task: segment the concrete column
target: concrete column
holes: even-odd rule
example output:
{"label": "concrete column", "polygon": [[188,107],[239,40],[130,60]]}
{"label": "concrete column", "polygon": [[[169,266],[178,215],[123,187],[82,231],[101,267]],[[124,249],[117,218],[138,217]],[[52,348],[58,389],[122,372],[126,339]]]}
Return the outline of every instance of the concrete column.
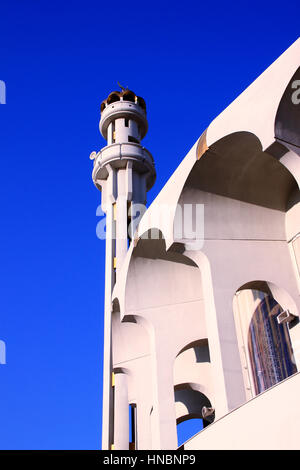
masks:
{"label": "concrete column", "polygon": [[127,200],[125,196],[119,196],[117,200],[116,207],[117,212],[116,229],[116,250],[117,272],[117,278],[122,265],[128,249],[127,223]]}
{"label": "concrete column", "polygon": [[129,450],[129,414],[128,391],[127,376],[123,373],[118,373],[114,375],[115,379],[114,392],[114,450]]}
{"label": "concrete column", "polygon": [[227,399],[227,407],[229,411],[237,407],[246,402],[246,391],[243,376],[243,372],[238,345],[237,335],[233,312],[233,299],[234,293],[219,289],[214,294],[215,305],[217,316],[218,335],[217,337],[220,345],[220,349],[222,357],[223,372],[225,381],[225,387]]}
{"label": "concrete column", "polygon": [[213,282],[209,261],[204,253],[196,251],[186,251],[185,255],[196,262],[200,269],[204,295],[205,316],[210,354],[213,385],[214,389],[214,401],[212,405],[215,409],[215,415],[217,420],[226,414],[232,409],[238,406],[246,401],[245,388],[243,378],[243,374],[238,347],[238,344],[233,312],[233,298],[234,294],[225,290],[213,290],[213,285],[218,285],[218,282]]}
{"label": "concrete column", "polygon": [[155,332],[155,351],[153,359],[153,410],[151,419],[152,433],[152,448],[156,450],[168,450],[177,449],[177,438],[176,415],[175,407],[174,384],[173,370],[174,362],[173,358],[167,356],[164,346],[166,338],[159,335],[159,328]]}
{"label": "concrete column", "polygon": [[127,199],[126,176],[126,170],[121,168],[118,172],[118,196],[116,204],[116,250],[117,272],[117,277],[119,271],[121,268],[128,249],[127,219]]}
{"label": "concrete column", "polygon": [[137,226],[146,210],[146,205],[145,207],[147,194],[146,185],[146,174],[140,174],[135,171],[132,168],[128,170],[129,175],[127,176],[131,176],[132,186],[132,191],[131,196],[132,194],[131,209],[131,231],[130,235],[132,239],[136,230]]}
{"label": "concrete column", "polygon": [[237,337],[240,354],[244,380],[246,397],[247,401],[255,396],[255,387],[252,374],[251,363],[249,355],[248,338],[249,329],[254,310],[256,309],[252,291],[248,290],[243,290],[236,293],[234,297],[233,306],[234,316],[237,332]]}
{"label": "concrete column", "polygon": [[111,122],[108,127],[107,134],[107,145],[111,145],[112,144],[113,132],[113,125]]}
{"label": "concrete column", "polygon": [[142,396],[142,399],[137,402],[137,437],[136,435],[137,441],[137,450],[149,450],[152,448],[151,431],[150,415],[150,411],[149,407],[145,406],[144,400]]}
{"label": "concrete column", "polygon": [[115,134],[116,142],[119,143],[127,143],[128,141],[129,128],[127,127],[125,127],[125,119],[123,118],[119,118],[115,120]]}

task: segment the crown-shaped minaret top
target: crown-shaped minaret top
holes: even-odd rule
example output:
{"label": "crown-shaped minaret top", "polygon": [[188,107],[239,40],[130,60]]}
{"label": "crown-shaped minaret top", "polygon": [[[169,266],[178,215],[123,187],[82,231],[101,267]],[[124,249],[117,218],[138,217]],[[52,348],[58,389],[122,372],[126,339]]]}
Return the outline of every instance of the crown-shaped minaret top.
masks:
{"label": "crown-shaped minaret top", "polygon": [[140,143],[141,140],[146,134],[148,126],[146,115],[146,105],[144,99],[135,95],[134,92],[127,89],[120,92],[115,91],[110,94],[107,99],[102,102],[101,107],[101,111],[100,132],[107,141],[108,145],[115,143],[131,142]]}
{"label": "crown-shaped minaret top", "polygon": [[[147,133],[148,127],[146,112],[146,105],[145,101],[142,97],[138,96],[131,90],[122,88],[122,91],[113,91],[109,95],[101,104],[101,116],[99,128],[102,135],[107,141],[107,146],[103,148],[99,153],[92,152],[91,157],[94,161],[93,181],[98,188],[101,189],[103,179],[105,180],[107,175],[106,166],[109,162],[114,168],[123,168],[130,162],[133,169],[145,177],[146,186],[146,190],[150,189],[154,183],[156,174],[152,154],[139,144]],[[138,197],[139,201],[145,203],[147,198]]]}
{"label": "crown-shaped minaret top", "polygon": [[[126,119],[127,131],[122,135],[132,137],[133,141],[139,141],[145,137],[148,129],[148,124],[146,116],[146,104],[144,99],[139,96],[136,96],[134,92],[124,88],[122,91],[114,91],[109,94],[108,98],[101,103],[101,111],[100,132],[107,141],[111,135],[107,133],[109,126],[109,124],[114,121],[116,117]],[[130,129],[129,122],[131,120],[133,124]],[[124,126],[119,126],[118,130]],[[117,136],[116,137],[121,137],[122,134]]]}

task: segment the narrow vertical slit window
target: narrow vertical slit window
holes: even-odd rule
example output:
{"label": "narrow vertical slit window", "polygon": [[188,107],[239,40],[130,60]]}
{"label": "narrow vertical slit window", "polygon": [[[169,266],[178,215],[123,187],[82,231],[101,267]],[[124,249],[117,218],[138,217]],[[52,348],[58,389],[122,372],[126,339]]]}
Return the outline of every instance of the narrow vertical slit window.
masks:
{"label": "narrow vertical slit window", "polygon": [[131,232],[132,228],[131,223],[132,222],[131,211],[132,204],[131,201],[127,201],[127,235],[128,249],[133,235]]}
{"label": "narrow vertical slit window", "polygon": [[117,282],[116,281],[116,229],[117,211],[117,207],[115,202],[113,205],[113,219],[112,238],[113,236],[112,245],[112,250],[113,268],[113,283]]}
{"label": "narrow vertical slit window", "polygon": [[136,404],[129,404],[129,441],[130,439],[129,446],[129,450],[137,450],[136,433]]}

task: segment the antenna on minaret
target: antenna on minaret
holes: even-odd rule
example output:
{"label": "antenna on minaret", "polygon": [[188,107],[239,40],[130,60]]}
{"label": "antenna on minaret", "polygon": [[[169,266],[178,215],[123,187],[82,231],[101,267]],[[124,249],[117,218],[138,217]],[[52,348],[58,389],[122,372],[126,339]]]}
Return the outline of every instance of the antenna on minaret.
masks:
{"label": "antenna on minaret", "polygon": [[128,89],[128,85],[126,88],[122,86],[119,82],[118,80],[117,83],[119,87],[120,87],[122,91],[127,91]]}

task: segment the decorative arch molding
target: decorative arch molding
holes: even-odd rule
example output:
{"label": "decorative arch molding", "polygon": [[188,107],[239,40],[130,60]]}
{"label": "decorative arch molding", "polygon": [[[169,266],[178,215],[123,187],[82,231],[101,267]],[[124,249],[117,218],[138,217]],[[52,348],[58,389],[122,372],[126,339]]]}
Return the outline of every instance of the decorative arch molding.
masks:
{"label": "decorative arch molding", "polygon": [[[176,295],[173,303],[187,301],[193,301],[199,298],[199,292],[196,296],[197,291],[201,292],[200,284],[196,287],[197,279],[200,275],[197,265],[193,260],[183,254],[184,248],[181,244],[173,244],[167,251],[165,240],[161,232],[157,230],[156,231],[159,236],[152,238],[139,238],[132,252],[132,256],[129,260],[124,291],[122,318],[129,315],[136,315],[143,316],[143,310],[160,305],[173,304],[172,294]],[[187,275],[191,286],[187,289],[183,289],[183,279],[187,279]],[[193,284],[195,288],[193,292]]]}
{"label": "decorative arch molding", "polygon": [[[231,197],[245,198],[254,204],[261,197],[253,192],[249,195],[250,188],[246,186],[247,191],[243,193],[243,183],[245,176],[251,181],[251,175],[260,180],[259,170],[266,166],[273,167],[272,174],[273,188],[276,183],[276,172],[282,176],[284,172],[279,170],[281,164],[286,170],[286,180],[293,180],[292,174],[295,174],[293,169],[295,160],[291,166],[291,158],[285,157],[285,150],[271,149],[274,142],[274,127],[276,128],[275,137],[280,138],[279,128],[281,117],[286,112],[290,113],[291,105],[287,98],[287,84],[291,83],[298,78],[299,70],[298,60],[300,49],[300,40],[298,40],[209,125],[186,156],[149,209],[146,214],[152,216],[159,210],[159,205],[172,202],[171,217],[174,222],[176,215],[176,208],[191,176],[195,172],[194,165],[203,160],[212,160],[216,153],[226,152],[226,147],[232,151],[231,143],[237,143],[237,148],[241,145],[247,156],[242,172],[239,186],[231,187],[229,178],[227,181],[227,187],[221,184],[221,191],[229,193]],[[280,184],[281,188],[285,189],[285,194],[273,194],[271,198],[264,196],[263,204],[269,204],[276,209],[285,211],[287,197],[290,193],[285,184]],[[174,233],[169,233],[167,221],[162,220],[158,227],[164,234],[167,250],[174,242]],[[138,237],[152,226],[144,216],[138,228]],[[294,106],[298,109],[292,109],[291,114],[300,111],[300,106]],[[295,124],[288,124],[288,129],[294,129]],[[261,190],[266,188],[261,184]],[[295,175],[298,182],[300,177]],[[257,168],[256,175],[253,168]],[[275,143],[279,145],[279,140]],[[237,156],[239,161],[241,156]]]}
{"label": "decorative arch molding", "polygon": [[[186,239],[183,225],[185,205],[202,205],[206,208],[205,215],[205,229],[204,238],[214,238],[210,231],[210,218],[215,221],[215,216],[206,213],[212,203],[220,208],[218,214],[228,214],[231,218],[235,213],[238,221],[240,214],[244,207],[246,212],[251,214],[247,218],[248,222],[262,219],[266,220],[265,228],[260,224],[252,236],[256,238],[264,238],[266,229],[270,233],[271,226],[273,231],[270,237],[274,235],[281,239],[285,237],[285,213],[289,208],[292,195],[298,192],[300,177],[300,163],[298,163],[299,169],[296,168],[295,155],[285,149],[280,160],[274,149],[269,148],[264,152],[260,139],[255,134],[245,131],[239,131],[227,135],[207,147],[205,141],[205,132],[199,140],[197,146],[198,157],[184,177],[180,192],[172,200],[171,221],[167,227],[161,224],[167,249],[175,244],[185,246],[187,250],[201,249],[203,245],[203,239]],[[144,233],[151,228],[151,216],[147,230],[147,219],[142,220]],[[159,211],[159,199],[153,210],[149,212],[149,216],[155,211]],[[227,228],[234,225],[234,221],[228,221]],[[263,212],[269,210],[266,219]],[[177,233],[182,233],[179,239]],[[227,235],[231,239],[231,233]],[[243,235],[237,234],[237,238]],[[252,224],[253,229],[257,226]]]}
{"label": "decorative arch molding", "polygon": [[[207,150],[194,165],[184,185],[180,198],[188,190],[204,192],[276,210],[285,211],[290,194],[297,186],[295,179],[288,169],[272,155],[263,151],[261,142],[255,134],[244,131],[240,131],[225,136],[210,146]],[[278,188],[276,193],[274,187]]]}
{"label": "decorative arch molding", "polygon": [[180,383],[175,385],[174,387],[174,391],[176,392],[182,390],[191,390],[193,391],[203,393],[201,394],[205,395],[204,391],[204,387],[199,383],[191,382],[188,382],[184,383]]}
{"label": "decorative arch molding", "polygon": [[[213,194],[234,200],[283,212],[288,209],[291,197],[298,189],[298,172],[300,177],[300,166],[298,171],[295,167],[296,163],[290,163],[295,157],[294,153],[284,148],[280,143],[276,142],[264,151],[260,139],[253,133],[246,131],[239,131],[226,135],[207,147],[205,131],[198,140],[186,158],[185,164],[176,191],[172,191],[168,198],[168,190],[166,190],[167,199],[159,195],[155,202],[144,215],[139,225],[134,244],[132,255],[139,251],[150,234],[157,232],[159,238],[164,240],[165,244],[164,249],[168,252],[174,251],[183,252],[186,241],[176,238],[175,226],[181,222],[178,218],[178,206],[191,202],[184,197],[188,191]],[[164,199],[168,200],[169,208],[169,217],[167,221],[159,212],[164,203]],[[206,203],[200,198],[196,203]],[[158,221],[157,226],[153,225],[153,221]]]}
{"label": "decorative arch molding", "polygon": [[[271,151],[264,151],[259,137],[253,133],[246,131],[237,131],[222,137],[207,147],[205,131],[186,158],[186,166],[183,171],[176,189],[171,191],[168,200],[170,211],[170,217],[168,221],[163,218],[156,226],[166,241],[166,249],[170,248],[174,243],[185,243],[186,240],[177,239],[176,234],[183,215],[177,210],[185,203],[192,203],[184,197],[188,191],[195,193],[195,191],[221,196],[246,203],[285,212],[290,195],[298,186],[297,182],[288,168]],[[158,220],[160,209],[168,195],[168,184],[166,189],[148,210],[142,219],[139,228],[138,239],[142,238],[149,230],[153,230],[152,220]],[[193,202],[201,204],[206,202],[202,199]],[[274,191],[274,187],[281,190]],[[191,151],[194,158],[190,157]]]}
{"label": "decorative arch molding", "polygon": [[251,132],[258,136],[264,149],[270,146],[274,140],[274,126],[279,104],[290,81],[296,72],[299,66],[300,40],[298,39],[240,95],[209,125],[206,138],[208,147],[225,135],[238,131],[246,131]]}
{"label": "decorative arch molding", "polygon": [[174,390],[188,389],[200,392],[213,398],[214,395],[212,379],[212,373],[210,356],[207,337],[191,341],[181,348],[174,361],[173,369],[174,371]]}
{"label": "decorative arch molding", "polygon": [[113,311],[118,305],[122,322],[125,315],[128,317],[126,321],[130,321],[130,317],[131,313],[135,315],[136,312],[131,309],[128,310],[127,302],[128,296],[128,289],[130,286],[132,270],[136,269],[133,266],[138,258],[143,258],[155,261],[156,260],[162,260],[172,262],[175,264],[189,266],[197,268],[197,264],[188,256],[184,254],[185,248],[184,244],[174,242],[168,248],[163,232],[157,228],[153,227],[140,234],[140,237],[136,232],[133,244],[131,243],[117,281],[114,287],[112,295],[112,307]]}
{"label": "decorative arch molding", "polygon": [[146,319],[138,315],[128,315],[124,317],[120,317],[120,313],[118,310],[112,312],[112,332],[114,339],[112,346],[112,356],[113,366],[118,369],[119,372],[124,369],[124,373],[128,373],[134,365],[130,362],[133,358],[145,356],[149,355],[151,351],[151,345],[153,337],[153,327]]}

